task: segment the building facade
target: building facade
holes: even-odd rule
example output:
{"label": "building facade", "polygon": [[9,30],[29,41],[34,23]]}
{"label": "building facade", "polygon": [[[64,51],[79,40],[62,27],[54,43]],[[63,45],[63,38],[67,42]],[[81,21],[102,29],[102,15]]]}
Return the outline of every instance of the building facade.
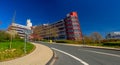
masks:
{"label": "building facade", "polygon": [[12,24],[8,27],[8,31],[13,31],[17,32],[18,35],[22,38],[26,37],[25,36],[25,31],[28,31],[26,32],[31,33],[32,32],[31,27],[32,27],[32,23],[31,23],[30,19],[27,19],[27,26],[19,24],[12,22]]}
{"label": "building facade", "polygon": [[111,32],[106,35],[106,39],[120,39],[120,32]]}
{"label": "building facade", "polygon": [[60,40],[64,39],[69,40],[82,40],[82,32],[81,31],[79,22],[78,17],[76,12],[72,12],[66,15],[68,16],[63,19],[54,23],[50,24],[45,24],[38,26],[36,26],[35,30],[34,28],[34,33],[35,33],[39,34],[42,38],[47,39]]}
{"label": "building facade", "polygon": [[66,28],[67,39],[72,40],[81,40],[82,38],[82,32],[81,31],[79,22],[77,13],[76,12],[72,12],[66,15],[68,16],[63,20],[65,20],[65,24]]}

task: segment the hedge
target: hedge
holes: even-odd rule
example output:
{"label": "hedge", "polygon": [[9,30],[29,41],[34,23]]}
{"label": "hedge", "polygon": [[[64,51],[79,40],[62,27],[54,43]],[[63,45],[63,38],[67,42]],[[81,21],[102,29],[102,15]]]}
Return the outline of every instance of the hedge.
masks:
{"label": "hedge", "polygon": [[120,42],[105,42],[107,43],[103,43],[103,46],[120,46]]}

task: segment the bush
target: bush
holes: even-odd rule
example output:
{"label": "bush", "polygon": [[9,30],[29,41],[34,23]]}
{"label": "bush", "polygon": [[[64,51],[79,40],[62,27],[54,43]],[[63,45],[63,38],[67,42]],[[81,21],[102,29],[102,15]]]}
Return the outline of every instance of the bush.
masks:
{"label": "bush", "polygon": [[120,41],[120,39],[105,39],[101,41],[102,43],[109,42],[115,42]]}
{"label": "bush", "polygon": [[[5,31],[1,31],[0,29],[0,42],[6,42],[11,41],[11,37],[10,33],[9,33]],[[23,38],[22,40],[18,34],[16,34],[12,36],[12,41],[23,41]]]}
{"label": "bush", "polygon": [[40,41],[46,42],[49,42],[49,40],[44,39]]}
{"label": "bush", "polygon": [[69,43],[65,40],[57,40],[54,42],[59,43]]}
{"label": "bush", "polygon": [[56,40],[56,43],[65,43],[76,44],[81,44],[82,42],[83,41],[79,41],[71,40]]}
{"label": "bush", "polygon": [[107,43],[103,43],[103,46],[120,46],[120,42],[105,42]]}
{"label": "bush", "polygon": [[0,31],[0,42],[9,41],[10,39],[10,35],[4,31]]}

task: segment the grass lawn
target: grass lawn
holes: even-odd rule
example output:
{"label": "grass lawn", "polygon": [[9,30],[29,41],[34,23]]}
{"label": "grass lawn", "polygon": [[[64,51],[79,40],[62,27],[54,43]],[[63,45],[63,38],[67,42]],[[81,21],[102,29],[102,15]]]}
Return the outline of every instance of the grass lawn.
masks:
{"label": "grass lawn", "polygon": [[11,50],[10,47],[10,42],[0,42],[0,61],[2,61],[14,59],[18,57],[19,57],[23,56],[31,52],[35,49],[35,46],[33,44],[29,43],[26,44],[26,54],[24,52],[24,42],[22,41],[15,41],[11,43]]}

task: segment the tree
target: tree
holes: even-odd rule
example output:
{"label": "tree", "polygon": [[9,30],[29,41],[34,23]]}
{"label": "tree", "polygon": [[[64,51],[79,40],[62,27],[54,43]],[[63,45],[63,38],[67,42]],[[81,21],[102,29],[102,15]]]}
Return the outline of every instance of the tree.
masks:
{"label": "tree", "polygon": [[39,34],[37,34],[34,33],[30,35],[30,40],[36,41],[41,40],[42,40],[42,36],[41,38]]}
{"label": "tree", "polygon": [[9,41],[10,39],[10,35],[4,31],[0,30],[0,42]]}
{"label": "tree", "polygon": [[12,46],[12,44],[13,38],[14,40],[17,35],[17,32],[15,30],[11,30],[6,32],[9,34],[10,34],[10,50]]}
{"label": "tree", "polygon": [[102,41],[102,37],[98,32],[94,32],[90,35],[92,36],[90,36],[94,43],[96,43],[94,42],[100,43],[101,39]]}
{"label": "tree", "polygon": [[83,36],[84,40],[86,44],[91,43],[92,43],[92,38],[89,36]]}

